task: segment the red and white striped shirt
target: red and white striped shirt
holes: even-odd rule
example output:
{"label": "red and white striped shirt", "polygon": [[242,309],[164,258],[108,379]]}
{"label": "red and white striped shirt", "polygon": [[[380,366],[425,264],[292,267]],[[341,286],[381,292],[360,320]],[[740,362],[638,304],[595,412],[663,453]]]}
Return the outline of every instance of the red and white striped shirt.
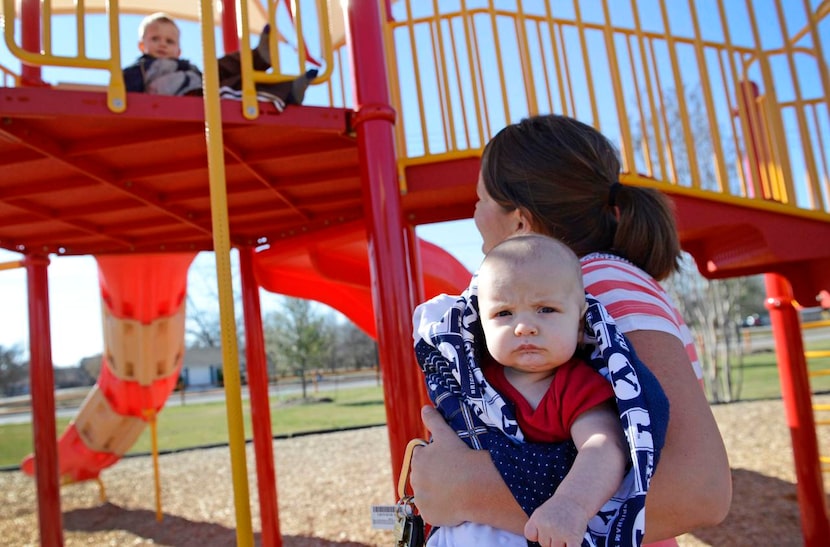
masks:
{"label": "red and white striped shirt", "polygon": [[622,332],[627,333],[638,330],[651,330],[663,332],[673,335],[683,342],[697,378],[702,380],[702,371],[691,334],[682,317],[669,296],[656,280],[639,268],[628,261],[615,255],[600,253],[592,253],[581,259],[585,289],[605,306]]}

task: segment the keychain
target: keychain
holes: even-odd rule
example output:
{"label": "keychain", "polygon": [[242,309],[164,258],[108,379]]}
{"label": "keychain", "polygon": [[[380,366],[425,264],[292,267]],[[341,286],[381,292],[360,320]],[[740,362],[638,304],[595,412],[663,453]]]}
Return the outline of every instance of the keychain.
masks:
{"label": "keychain", "polygon": [[423,547],[425,543],[425,532],[423,518],[417,513],[411,495],[401,499],[396,506],[395,513],[395,522],[394,535],[396,542],[394,547]]}
{"label": "keychain", "polygon": [[418,514],[414,501],[414,495],[406,495],[406,487],[409,476],[412,453],[417,446],[424,446],[428,443],[421,439],[413,439],[407,445],[398,485],[398,492],[399,500],[395,507],[395,523],[394,527],[395,541],[395,547],[425,547],[425,525],[422,517]]}

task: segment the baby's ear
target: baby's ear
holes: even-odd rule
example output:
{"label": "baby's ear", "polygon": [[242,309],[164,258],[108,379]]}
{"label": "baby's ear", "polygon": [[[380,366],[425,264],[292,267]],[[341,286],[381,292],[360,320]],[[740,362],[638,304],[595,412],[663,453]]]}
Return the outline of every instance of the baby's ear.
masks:
{"label": "baby's ear", "polygon": [[138,44],[138,48],[141,53],[145,53],[143,41],[139,41]]}

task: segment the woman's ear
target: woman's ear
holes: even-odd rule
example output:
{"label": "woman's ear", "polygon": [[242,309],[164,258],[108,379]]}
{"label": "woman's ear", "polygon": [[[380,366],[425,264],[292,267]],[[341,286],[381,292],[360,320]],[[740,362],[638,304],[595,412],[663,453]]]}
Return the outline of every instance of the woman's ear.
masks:
{"label": "woman's ear", "polygon": [[530,215],[523,209],[518,207],[513,211],[516,216],[516,235],[533,233],[533,224]]}

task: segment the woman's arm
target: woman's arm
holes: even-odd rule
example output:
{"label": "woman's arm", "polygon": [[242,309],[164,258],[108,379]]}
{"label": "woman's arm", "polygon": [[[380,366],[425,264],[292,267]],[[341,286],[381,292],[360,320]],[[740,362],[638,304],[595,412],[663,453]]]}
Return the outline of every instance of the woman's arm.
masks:
{"label": "woman's arm", "polygon": [[451,526],[466,521],[484,523],[522,535],[528,518],[511,493],[492,461],[488,452],[470,449],[445,422],[442,416],[433,407],[422,408],[422,420],[432,434],[432,441],[429,445],[417,448],[413,453],[410,478],[419,511],[426,521],[435,526]]}
{"label": "woman's arm", "polygon": [[634,331],[626,333],[638,356],[656,376],[670,402],[670,415],[666,441],[646,498],[646,541],[655,541],[675,536],[700,527],[716,525],[725,518],[730,506],[732,491],[731,474],[724,444],[708,403],[690,364],[685,349],[679,339],[667,333],[655,331]]}

